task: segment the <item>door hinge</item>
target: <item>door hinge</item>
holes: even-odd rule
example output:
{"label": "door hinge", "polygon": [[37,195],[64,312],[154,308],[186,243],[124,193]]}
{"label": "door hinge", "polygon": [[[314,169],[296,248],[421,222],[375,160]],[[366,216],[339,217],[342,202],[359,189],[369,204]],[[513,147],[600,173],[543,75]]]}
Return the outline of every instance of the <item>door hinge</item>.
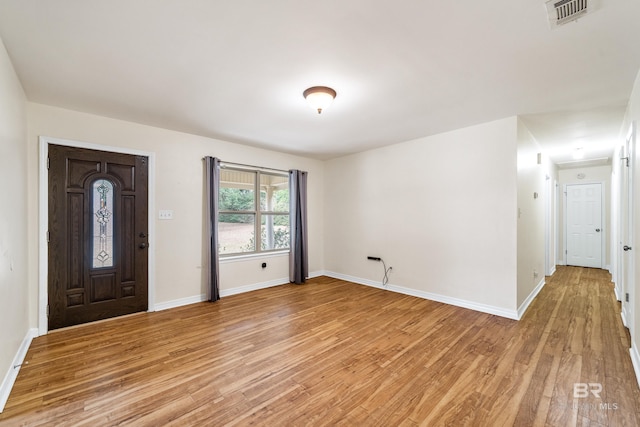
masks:
{"label": "door hinge", "polygon": [[48,230],[46,234],[47,236],[47,243],[51,242],[50,241],[50,233]]}
{"label": "door hinge", "polygon": [[47,304],[46,311],[46,316],[49,317],[50,310],[50,306],[48,305]]}
{"label": "door hinge", "polygon": [[47,160],[47,168],[49,171],[50,165],[50,158],[48,155]]}
{"label": "door hinge", "polygon": [[625,302],[629,302],[629,293],[625,293]]}

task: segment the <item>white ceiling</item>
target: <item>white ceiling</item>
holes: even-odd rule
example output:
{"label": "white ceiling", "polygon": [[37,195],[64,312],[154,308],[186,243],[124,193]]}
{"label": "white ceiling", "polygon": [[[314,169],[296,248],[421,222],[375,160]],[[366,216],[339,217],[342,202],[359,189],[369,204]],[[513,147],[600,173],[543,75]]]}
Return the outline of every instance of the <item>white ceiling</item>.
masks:
{"label": "white ceiling", "polygon": [[[584,146],[588,158],[611,155],[611,146],[617,138],[633,83],[640,66],[640,2],[633,0],[602,0],[602,8],[576,21],[551,31],[542,0],[447,1],[413,0],[235,1],[195,0],[0,0],[0,33],[28,97],[32,101],[322,159],[404,141],[518,114],[555,161],[567,161],[571,146]],[[301,92],[313,85],[328,85],[339,93],[331,108],[319,115],[306,105]]]}

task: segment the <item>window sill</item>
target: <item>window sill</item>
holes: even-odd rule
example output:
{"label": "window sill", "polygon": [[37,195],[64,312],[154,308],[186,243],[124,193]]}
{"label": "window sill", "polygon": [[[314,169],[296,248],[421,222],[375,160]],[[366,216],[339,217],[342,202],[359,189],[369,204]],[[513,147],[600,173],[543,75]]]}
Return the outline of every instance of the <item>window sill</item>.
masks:
{"label": "window sill", "polygon": [[220,256],[219,260],[220,264],[245,261],[248,260],[262,258],[270,258],[288,256],[291,250],[287,250],[268,252],[264,252],[247,254],[226,256]]}

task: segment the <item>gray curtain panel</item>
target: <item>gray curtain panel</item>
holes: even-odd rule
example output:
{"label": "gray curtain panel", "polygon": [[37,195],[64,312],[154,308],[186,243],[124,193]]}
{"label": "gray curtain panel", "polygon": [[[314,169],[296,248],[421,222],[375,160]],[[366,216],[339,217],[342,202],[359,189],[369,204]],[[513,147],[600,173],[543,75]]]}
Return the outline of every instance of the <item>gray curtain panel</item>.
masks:
{"label": "gray curtain panel", "polygon": [[296,170],[289,170],[289,176],[290,198],[290,215],[291,219],[290,226],[291,239],[290,246],[290,261],[289,265],[290,273],[290,282],[298,284],[304,283],[308,275],[308,259],[307,218],[307,172]]}
{"label": "gray curtain panel", "polygon": [[218,216],[219,192],[220,170],[220,159],[212,157],[205,157],[205,164],[206,206],[207,231],[209,238],[209,243],[207,246],[207,286],[207,290],[210,301],[214,302],[220,299],[219,284],[219,265],[218,242]]}

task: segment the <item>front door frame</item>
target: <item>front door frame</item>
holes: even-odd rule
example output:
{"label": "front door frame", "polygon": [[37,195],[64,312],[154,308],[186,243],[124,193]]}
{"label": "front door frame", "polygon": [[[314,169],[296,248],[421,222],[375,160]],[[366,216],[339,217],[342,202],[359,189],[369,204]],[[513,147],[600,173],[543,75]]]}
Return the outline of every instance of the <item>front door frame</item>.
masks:
{"label": "front door frame", "polygon": [[47,239],[48,229],[48,171],[47,164],[49,144],[126,154],[144,156],[148,157],[148,237],[149,241],[148,254],[148,312],[155,312],[155,153],[138,150],[49,137],[39,136],[40,149],[39,166],[39,276],[38,319],[38,331],[40,336],[48,333],[48,317],[47,313],[48,301],[48,243]]}

